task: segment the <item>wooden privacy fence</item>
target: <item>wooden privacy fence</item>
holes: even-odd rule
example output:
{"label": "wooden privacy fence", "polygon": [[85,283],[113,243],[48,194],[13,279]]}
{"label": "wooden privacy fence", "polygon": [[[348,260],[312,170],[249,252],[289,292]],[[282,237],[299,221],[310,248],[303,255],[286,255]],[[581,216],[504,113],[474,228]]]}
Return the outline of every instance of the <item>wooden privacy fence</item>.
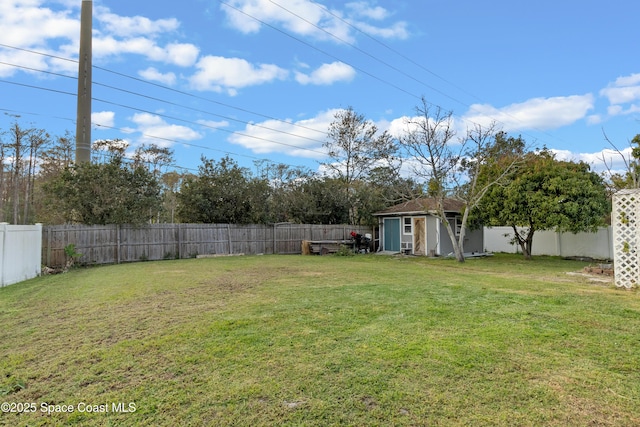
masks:
{"label": "wooden privacy fence", "polygon": [[83,264],[108,264],[152,260],[192,258],[198,255],[218,254],[222,255],[245,254],[300,254],[302,240],[343,240],[350,239],[350,232],[355,231],[361,234],[372,233],[372,227],[341,225],[313,225],[284,223],[268,225],[198,224],[153,224],[144,226],[116,225],[89,226],[83,225],[56,225],[43,227],[42,246],[42,263],[50,267],[64,266],[66,260],[64,248],[74,243],[76,252],[83,255],[77,261]]}

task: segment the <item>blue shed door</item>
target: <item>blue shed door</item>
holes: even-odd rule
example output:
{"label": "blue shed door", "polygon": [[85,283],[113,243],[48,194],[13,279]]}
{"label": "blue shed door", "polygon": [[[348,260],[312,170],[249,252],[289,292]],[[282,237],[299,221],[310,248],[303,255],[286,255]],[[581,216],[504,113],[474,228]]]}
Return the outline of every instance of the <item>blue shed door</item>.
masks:
{"label": "blue shed door", "polygon": [[400,218],[391,218],[389,219],[384,219],[383,227],[384,229],[384,250],[389,251],[400,252]]}

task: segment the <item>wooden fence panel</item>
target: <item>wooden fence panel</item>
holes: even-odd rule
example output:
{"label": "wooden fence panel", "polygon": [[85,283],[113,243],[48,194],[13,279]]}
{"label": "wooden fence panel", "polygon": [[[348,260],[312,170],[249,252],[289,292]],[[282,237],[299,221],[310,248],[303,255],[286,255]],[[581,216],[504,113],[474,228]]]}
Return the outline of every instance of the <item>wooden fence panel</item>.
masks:
{"label": "wooden fence panel", "polygon": [[42,260],[45,265],[52,267],[64,266],[66,260],[64,249],[68,244],[75,244],[75,251],[83,255],[78,262],[88,264],[104,264],[150,260],[189,258],[205,254],[300,254],[302,240],[348,240],[352,230],[362,234],[373,232],[370,227],[335,225],[284,224],[266,225],[190,224],[153,224],[139,227],[128,225],[107,225],[101,226],[67,225],[45,226],[43,230]]}

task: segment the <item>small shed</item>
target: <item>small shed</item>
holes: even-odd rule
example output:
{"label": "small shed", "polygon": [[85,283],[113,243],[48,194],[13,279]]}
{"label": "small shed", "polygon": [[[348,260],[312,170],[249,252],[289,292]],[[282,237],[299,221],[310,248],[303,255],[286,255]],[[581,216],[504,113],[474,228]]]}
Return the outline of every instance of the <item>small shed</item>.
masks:
{"label": "small shed", "polygon": [[[445,225],[436,214],[436,200],[432,198],[419,198],[396,205],[374,214],[378,219],[380,230],[380,250],[388,252],[400,252],[416,255],[439,256],[447,255],[453,252],[453,247]],[[461,229],[462,212],[465,204],[453,199],[445,199],[444,204],[446,219],[450,224],[457,236]],[[484,251],[484,241],[483,228],[475,230],[466,229],[463,251],[467,253],[480,253]]]}

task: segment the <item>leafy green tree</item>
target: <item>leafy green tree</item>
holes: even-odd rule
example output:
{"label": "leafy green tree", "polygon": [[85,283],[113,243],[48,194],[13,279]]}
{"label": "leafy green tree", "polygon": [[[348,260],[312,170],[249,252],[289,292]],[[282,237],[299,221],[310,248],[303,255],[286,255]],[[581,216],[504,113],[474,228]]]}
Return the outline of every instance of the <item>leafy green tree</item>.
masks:
{"label": "leafy green tree", "polygon": [[412,179],[401,177],[397,168],[379,166],[373,169],[369,172],[365,179],[358,181],[355,186],[357,197],[356,213],[357,213],[356,223],[364,225],[377,225],[379,220],[371,214],[401,202],[402,200],[411,199],[424,196],[422,186]]}
{"label": "leafy green tree", "polygon": [[124,163],[121,156],[113,156],[107,163],[84,163],[67,167],[57,176],[45,185],[46,194],[50,197],[50,203],[56,205],[63,219],[68,222],[87,224],[131,224],[140,225],[150,221],[153,212],[157,212],[161,205],[160,186],[157,178],[146,168]]}
{"label": "leafy green tree", "polygon": [[294,206],[294,214],[297,222],[301,223],[320,224],[346,224],[350,223],[350,204],[344,189],[344,182],[336,178],[316,176],[304,182],[299,192],[300,196],[297,200]]}
{"label": "leafy green tree", "polygon": [[519,244],[526,259],[531,259],[534,233],[539,230],[555,230],[559,232],[569,232],[596,231],[598,227],[604,224],[604,219],[609,210],[609,203],[603,179],[597,173],[590,171],[589,165],[583,162],[577,163],[557,160],[550,151],[545,150],[535,153],[527,153],[524,162],[518,164],[510,174],[505,184],[492,187],[478,207],[478,214],[483,218],[485,225],[510,226],[514,230],[514,243]]}
{"label": "leafy green tree", "polygon": [[48,195],[45,186],[59,177],[62,172],[73,163],[75,148],[75,144],[72,136],[68,132],[63,136],[59,136],[52,139],[51,144],[46,147],[40,154],[37,160],[38,171],[35,177],[33,189],[33,205],[35,216],[35,222],[39,222],[49,224],[59,224],[65,222],[65,215],[59,210],[57,201],[52,201]]}
{"label": "leafy green tree", "polygon": [[162,187],[162,200],[163,198],[162,207],[163,205],[162,212],[161,222],[165,222],[174,223],[176,220],[176,216],[178,204],[178,197],[183,180],[189,175],[175,171],[165,172],[160,178],[160,180]]}
{"label": "leafy green tree", "polygon": [[371,170],[380,166],[387,166],[394,162],[397,149],[397,143],[387,131],[380,132],[373,122],[369,121],[361,114],[356,113],[350,106],[347,110],[339,110],[329,128],[327,141],[322,145],[327,149],[329,159],[321,163],[330,175],[338,179],[343,185],[343,191],[349,204],[349,223],[355,224],[358,220],[358,214],[356,210],[358,203],[358,195],[355,187],[359,181],[362,181]]}
{"label": "leafy green tree", "polygon": [[297,206],[304,204],[303,200],[307,197],[303,189],[306,182],[313,178],[313,174],[306,168],[274,163],[264,160],[254,162],[258,170],[258,179],[264,183],[268,183],[268,198],[264,206],[265,210],[263,214],[265,221],[271,223],[294,222],[301,222],[298,213]]}
{"label": "leafy green tree", "polygon": [[178,218],[183,222],[210,223],[232,223],[239,224],[266,222],[265,207],[269,194],[269,186],[265,181],[251,177],[248,169],[240,167],[234,160],[227,156],[218,162],[202,157],[202,163],[199,167],[199,173],[185,178],[178,196]]}

